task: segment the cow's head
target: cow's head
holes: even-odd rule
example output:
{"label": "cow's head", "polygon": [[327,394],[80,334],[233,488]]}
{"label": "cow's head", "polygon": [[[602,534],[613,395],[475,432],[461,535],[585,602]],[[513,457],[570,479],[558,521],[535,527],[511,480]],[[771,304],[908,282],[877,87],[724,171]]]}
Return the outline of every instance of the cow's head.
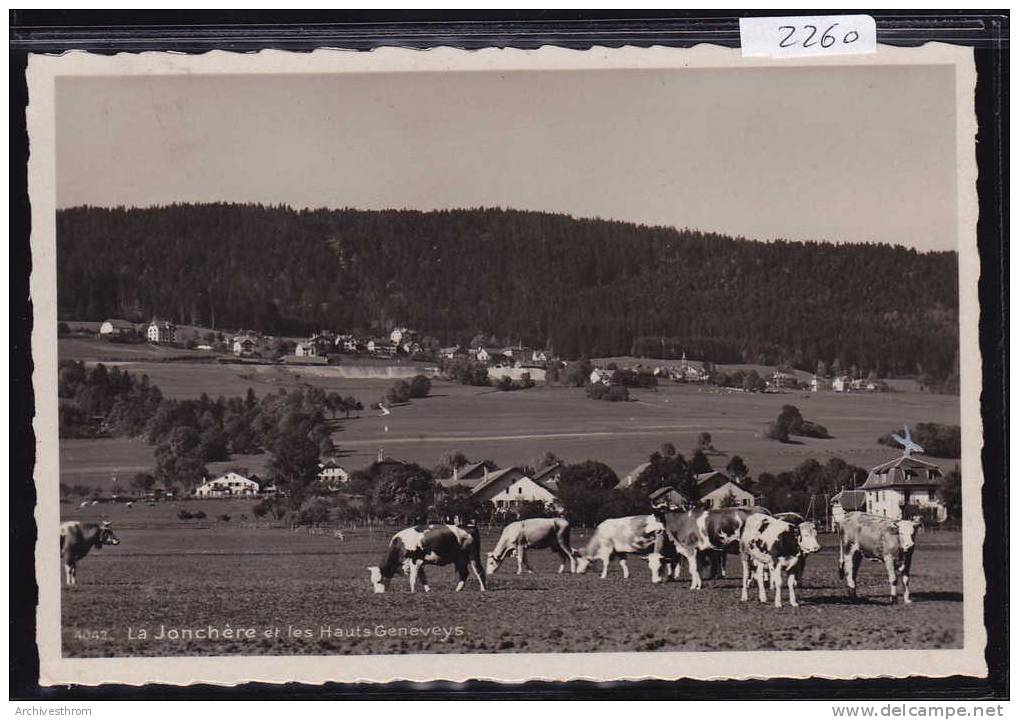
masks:
{"label": "cow's head", "polygon": [[652,535],[665,531],[664,516],[664,512],[660,517],[657,512],[656,514],[649,516],[646,522],[644,530],[646,535]]}
{"label": "cow's head", "polygon": [[901,549],[904,551],[910,551],[915,545],[915,533],[918,523],[913,520],[901,520],[896,522],[896,526],[898,531]]}
{"label": "cow's head", "polygon": [[485,571],[487,575],[493,575],[497,570],[500,563],[493,552],[486,553]]}
{"label": "cow's head", "polygon": [[377,566],[368,566],[370,582],[374,593],[378,594],[385,593],[387,588],[387,580],[383,575],[380,568]]}
{"label": "cow's head", "polygon": [[806,554],[810,554],[820,551],[821,547],[818,539],[815,525],[811,522],[804,522],[796,526],[798,537],[798,544],[801,551]]}
{"label": "cow's head", "polygon": [[104,545],[118,545],[120,542],[113,532],[110,521],[102,521],[99,527],[97,542],[97,547],[101,547]]}
{"label": "cow's head", "polygon": [[660,553],[652,552],[647,557],[648,563],[652,578],[652,583],[657,584],[663,582],[663,577],[661,571],[663,565],[662,556]]}
{"label": "cow's head", "polygon": [[575,567],[575,574],[584,574],[590,565],[591,559],[585,555],[581,554],[577,556]]}

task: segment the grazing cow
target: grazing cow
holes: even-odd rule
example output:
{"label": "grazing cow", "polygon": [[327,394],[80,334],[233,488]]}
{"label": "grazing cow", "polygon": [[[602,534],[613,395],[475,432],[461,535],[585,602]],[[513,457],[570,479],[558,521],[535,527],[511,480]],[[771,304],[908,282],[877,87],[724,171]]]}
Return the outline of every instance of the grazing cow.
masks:
{"label": "grazing cow", "polygon": [[909,578],[912,557],[915,546],[916,523],[912,520],[896,520],[857,511],[846,514],[838,525],[839,543],[839,575],[846,580],[851,598],[856,596],[856,580],[860,564],[864,557],[884,562],[889,582],[891,602],[896,603],[898,579],[902,581],[904,603],[910,603]]}
{"label": "grazing cow", "polygon": [[526,559],[526,550],[549,548],[561,561],[558,572],[563,573],[568,562],[572,574],[576,569],[576,551],[570,546],[570,526],[568,521],[562,518],[531,518],[510,523],[503,530],[495,549],[487,554],[486,573],[490,575],[495,573],[502,562],[511,554],[516,554],[518,576],[526,568],[529,573],[533,571]]}
{"label": "grazing cow", "polygon": [[385,557],[381,565],[368,567],[371,585],[375,593],[384,593],[391,578],[401,570],[408,575],[411,593],[415,592],[416,583],[419,576],[426,593],[430,591],[423,568],[425,564],[440,565],[454,564],[459,581],[456,587],[457,592],[462,590],[468,577],[468,568],[473,571],[483,592],[485,588],[485,577],[480,558],[480,535],[476,527],[463,527],[442,524],[407,528],[397,533],[392,537]]}
{"label": "grazing cow", "polygon": [[[667,510],[657,512],[656,516],[664,526],[664,531],[653,554],[660,555],[670,543],[675,553],[686,559],[691,578],[691,589],[701,589],[702,583],[699,568],[700,560],[706,556],[712,564],[712,577],[716,576],[716,571],[723,565],[725,554],[739,554],[739,541],[746,519],[755,512],[768,513],[759,508],[726,508],[714,510],[697,509],[680,512]],[[661,582],[663,578],[654,568],[661,565],[657,558],[652,558],[653,582]],[[682,564],[676,562],[673,572],[673,579],[679,579]]]}
{"label": "grazing cow", "polygon": [[804,522],[797,525],[762,513],[755,513],[747,517],[740,538],[742,573],[741,601],[747,601],[751,568],[757,580],[760,602],[767,602],[764,576],[767,571],[774,594],[774,607],[781,607],[782,574],[786,571],[790,606],[797,606],[795,587],[802,575],[805,556],[821,550],[814,523]]}
{"label": "grazing cow", "polygon": [[[656,542],[663,529],[662,523],[653,515],[638,515],[619,518],[611,518],[600,523],[576,563],[576,573],[581,574],[585,573],[592,560],[599,559],[602,563],[601,579],[607,578],[610,561],[617,557],[625,579],[630,578],[626,558],[628,554],[650,555],[655,549]],[[653,578],[656,571],[652,569]]]}
{"label": "grazing cow", "polygon": [[65,572],[65,581],[68,586],[76,585],[76,567],[78,562],[85,557],[93,546],[100,550],[105,545],[117,545],[121,542],[115,535],[109,521],[103,521],[99,525],[84,523],[76,521],[69,521],[61,524],[60,529],[60,550]]}

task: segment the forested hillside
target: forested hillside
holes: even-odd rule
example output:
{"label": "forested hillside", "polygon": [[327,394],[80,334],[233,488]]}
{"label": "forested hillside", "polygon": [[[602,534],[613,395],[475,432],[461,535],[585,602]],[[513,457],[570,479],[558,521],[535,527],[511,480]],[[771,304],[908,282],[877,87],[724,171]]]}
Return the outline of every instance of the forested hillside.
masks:
{"label": "forested hillside", "polygon": [[812,371],[818,360],[886,375],[924,373],[943,378],[952,372],[958,345],[957,254],[920,252],[890,245],[834,245],[785,242],[764,243],[698,232],[533,212],[492,209],[417,211],[303,210],[255,205],[203,204],[140,209],[79,207],[57,213],[59,312],[61,319],[98,320],[112,316],[145,321],[155,314],[183,323],[226,328],[250,328],[276,334],[299,334],[314,329],[373,332],[404,324],[445,343],[464,342],[481,333],[508,341],[553,348],[561,357],[680,353],[717,362],[785,362]]}

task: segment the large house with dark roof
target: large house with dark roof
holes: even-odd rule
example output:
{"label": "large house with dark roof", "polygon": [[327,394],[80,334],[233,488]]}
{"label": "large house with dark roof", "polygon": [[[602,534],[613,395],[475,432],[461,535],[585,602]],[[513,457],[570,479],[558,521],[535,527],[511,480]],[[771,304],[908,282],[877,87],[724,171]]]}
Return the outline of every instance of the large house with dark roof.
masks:
{"label": "large house with dark roof", "polygon": [[697,500],[703,506],[712,508],[733,507],[748,507],[755,504],[754,496],[736,481],[718,470],[694,475],[697,485]]}
{"label": "large house with dark roof", "polygon": [[898,520],[903,518],[905,506],[933,509],[939,522],[947,518],[947,511],[938,494],[942,481],[942,469],[937,465],[906,454],[873,468],[861,489],[866,493],[866,512]]}
{"label": "large house with dark roof", "polygon": [[867,500],[867,493],[862,490],[851,490],[843,489],[832,497],[829,502],[831,509],[831,514],[833,522],[837,523],[841,522],[847,512],[861,511],[866,512]]}
{"label": "large house with dark roof", "polygon": [[490,503],[498,510],[509,511],[527,502],[541,502],[550,508],[560,508],[557,496],[558,473],[555,465],[545,469],[530,478],[523,470],[515,466],[498,470],[490,463],[482,462],[456,469],[451,477],[438,480],[439,485],[445,488],[461,485],[471,488],[471,495],[481,502]]}

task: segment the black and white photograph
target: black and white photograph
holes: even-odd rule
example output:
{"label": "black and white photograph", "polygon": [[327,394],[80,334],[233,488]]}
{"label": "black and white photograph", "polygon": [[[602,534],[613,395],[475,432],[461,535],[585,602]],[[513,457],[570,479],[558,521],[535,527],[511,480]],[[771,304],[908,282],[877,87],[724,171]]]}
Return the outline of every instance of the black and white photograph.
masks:
{"label": "black and white photograph", "polygon": [[592,678],[857,677],[984,673],[980,393],[972,56],[965,48],[931,45],[835,59],[749,60],[730,48],[345,52],[33,57],[29,65],[38,518],[42,681],[61,682]]}

